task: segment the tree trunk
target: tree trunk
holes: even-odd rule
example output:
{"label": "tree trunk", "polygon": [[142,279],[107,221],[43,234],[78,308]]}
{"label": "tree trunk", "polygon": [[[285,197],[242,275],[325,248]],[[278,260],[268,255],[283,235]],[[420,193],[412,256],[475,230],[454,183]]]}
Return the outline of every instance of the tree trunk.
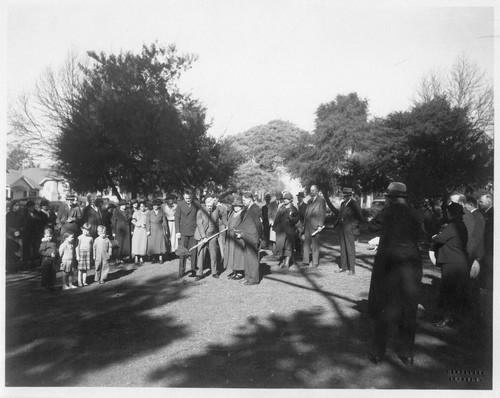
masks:
{"label": "tree trunk", "polygon": [[107,178],[111,188],[112,194],[117,197],[118,202],[119,201],[121,200],[121,196],[119,192],[110,175],[108,174],[107,173]]}

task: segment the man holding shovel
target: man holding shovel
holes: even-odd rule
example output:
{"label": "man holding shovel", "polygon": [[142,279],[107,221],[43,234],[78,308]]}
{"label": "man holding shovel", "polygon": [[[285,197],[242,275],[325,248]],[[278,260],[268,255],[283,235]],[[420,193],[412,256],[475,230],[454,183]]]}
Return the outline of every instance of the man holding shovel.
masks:
{"label": "man holding shovel", "polygon": [[206,196],[204,205],[198,210],[196,219],[197,225],[194,235],[194,239],[198,241],[201,245],[198,249],[197,254],[197,273],[196,280],[199,280],[203,278],[203,268],[207,251],[210,253],[211,273],[213,278],[219,278],[217,267],[217,246],[218,240],[215,238],[207,239],[219,231],[219,209],[214,206],[214,198],[210,196]]}

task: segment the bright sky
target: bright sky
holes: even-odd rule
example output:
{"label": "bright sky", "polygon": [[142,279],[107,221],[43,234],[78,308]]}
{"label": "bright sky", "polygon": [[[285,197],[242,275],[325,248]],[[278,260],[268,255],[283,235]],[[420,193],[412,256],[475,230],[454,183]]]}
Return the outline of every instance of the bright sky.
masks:
{"label": "bright sky", "polygon": [[413,4],[440,4],[448,7],[414,6],[395,6],[398,2],[353,2],[313,0],[143,0],[114,2],[108,1],[11,1],[7,7],[7,92],[10,99],[33,87],[36,80],[47,66],[59,67],[71,49],[83,55],[89,50],[103,51],[109,54],[128,50],[139,51],[142,45],[158,39],[161,44],[175,43],[180,51],[197,54],[199,59],[181,81],[182,87],[190,91],[205,104],[213,124],[209,132],[215,136],[238,133],[274,119],[287,120],[308,131],[314,128],[315,111],[320,104],[331,101],[339,94],[354,92],[369,101],[369,110],[373,116],[384,116],[391,112],[409,109],[418,82],[425,73],[433,69],[448,70],[458,56],[465,53],[493,78],[493,54],[494,16],[493,1],[475,1],[477,8],[465,7],[472,2],[446,1],[421,2]]}

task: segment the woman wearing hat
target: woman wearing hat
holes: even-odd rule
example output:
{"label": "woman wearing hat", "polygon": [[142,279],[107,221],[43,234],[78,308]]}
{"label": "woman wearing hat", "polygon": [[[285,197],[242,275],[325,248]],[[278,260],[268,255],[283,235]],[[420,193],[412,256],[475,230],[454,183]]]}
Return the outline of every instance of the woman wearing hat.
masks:
{"label": "woman wearing hat", "polygon": [[236,234],[238,230],[238,226],[240,225],[242,212],[244,205],[240,196],[235,196],[232,205],[232,209],[233,209],[228,218],[228,230],[226,236],[226,241],[224,247],[224,269],[227,269],[229,273],[227,278],[232,279],[239,280],[244,278],[244,244],[240,241],[236,239]]}
{"label": "woman wearing hat", "polygon": [[119,246],[116,253],[117,259],[120,261],[129,261],[131,254],[131,230],[130,232],[131,217],[130,213],[126,210],[128,203],[126,200],[120,200],[118,204],[118,208],[114,210],[113,216],[111,221],[112,223],[111,227],[113,236],[117,241]]}
{"label": "woman wearing hat", "polygon": [[168,231],[168,223],[164,213],[161,209],[162,200],[158,198],[153,201],[153,209],[147,213],[146,222],[146,228],[148,239],[147,245],[148,247],[148,253],[153,259],[153,264],[157,259],[161,263],[163,263],[163,256],[167,253]]}
{"label": "woman wearing hat", "polygon": [[436,262],[437,266],[441,267],[441,285],[439,297],[439,305],[443,311],[443,319],[434,325],[437,327],[444,327],[450,325],[461,313],[465,309],[469,275],[468,266],[468,260],[466,252],[467,238],[467,229],[463,221],[463,216],[464,212],[461,204],[451,202],[446,208],[449,224],[444,228],[442,232],[432,237],[432,241],[436,243],[437,247],[437,257]]}
{"label": "woman wearing hat", "polygon": [[293,253],[295,237],[295,226],[299,221],[299,213],[297,209],[293,204],[293,195],[286,191],[283,195],[283,205],[278,208],[272,229],[276,232],[276,244],[275,249],[276,255],[280,257],[280,268],[290,268],[291,258]]}
{"label": "woman wearing hat", "polygon": [[[40,203],[40,209],[39,213],[44,227],[47,226],[54,230],[55,227],[56,215],[49,207],[49,201],[44,199]],[[43,235],[43,230],[42,233]]]}
{"label": "woman wearing hat", "polygon": [[144,202],[140,201],[139,204],[139,209],[134,212],[132,216],[132,223],[134,226],[134,232],[132,238],[132,256],[134,256],[135,261],[136,265],[138,262],[143,263],[143,259],[147,254],[147,243],[146,222],[148,210]]}
{"label": "woman wearing hat", "polygon": [[23,235],[23,260],[28,267],[33,268],[40,264],[40,258],[38,250],[39,250],[40,240],[43,235],[43,223],[42,218],[39,213],[33,200],[28,200],[24,209],[24,216],[26,221],[24,234]]}
{"label": "woman wearing hat", "polygon": [[24,232],[26,221],[18,200],[14,200],[10,203],[9,210],[6,216],[6,221],[7,237],[8,239],[6,247],[7,257],[10,261],[9,266],[19,272],[17,268],[22,260],[22,237]]}
{"label": "woman wearing hat", "polygon": [[386,194],[386,205],[370,222],[368,227],[370,231],[380,235],[380,241],[372,272],[368,301],[368,316],[374,320],[374,329],[369,354],[370,360],[375,363],[382,361],[385,353],[388,327],[389,324],[397,324],[399,328],[399,335],[401,346],[398,355],[402,362],[407,365],[413,364],[413,356],[419,293],[422,276],[422,263],[418,243],[418,239],[421,226],[420,218],[416,210],[410,208],[406,202],[406,185],[402,183],[391,183]]}

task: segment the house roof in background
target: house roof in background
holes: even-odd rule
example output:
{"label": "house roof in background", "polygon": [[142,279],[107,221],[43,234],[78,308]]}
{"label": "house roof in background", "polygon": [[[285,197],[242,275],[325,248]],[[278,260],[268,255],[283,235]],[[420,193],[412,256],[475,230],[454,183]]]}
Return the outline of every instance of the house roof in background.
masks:
{"label": "house roof in background", "polygon": [[42,189],[41,184],[48,180],[62,180],[62,178],[56,175],[51,169],[43,168],[29,168],[22,170],[7,170],[7,185],[11,186],[21,179],[23,179],[30,185],[35,189]]}

